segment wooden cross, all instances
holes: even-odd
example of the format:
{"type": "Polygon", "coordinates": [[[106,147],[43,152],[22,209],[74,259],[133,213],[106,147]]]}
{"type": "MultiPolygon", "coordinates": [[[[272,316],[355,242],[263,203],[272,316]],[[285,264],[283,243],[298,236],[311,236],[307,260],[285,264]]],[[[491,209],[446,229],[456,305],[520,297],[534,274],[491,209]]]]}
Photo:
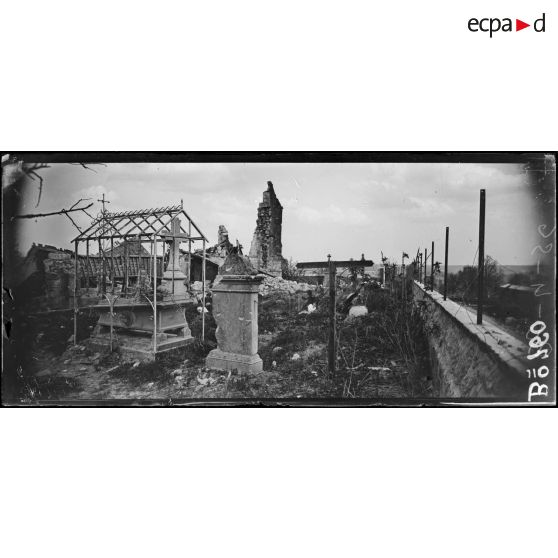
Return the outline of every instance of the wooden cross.
{"type": "Polygon", "coordinates": [[[105,195],[103,192],[102,197],[102,199],[98,199],[97,201],[102,203],[102,214],[104,215],[106,212],[105,204],[111,203],[111,202],[105,199],[105,195]]]}

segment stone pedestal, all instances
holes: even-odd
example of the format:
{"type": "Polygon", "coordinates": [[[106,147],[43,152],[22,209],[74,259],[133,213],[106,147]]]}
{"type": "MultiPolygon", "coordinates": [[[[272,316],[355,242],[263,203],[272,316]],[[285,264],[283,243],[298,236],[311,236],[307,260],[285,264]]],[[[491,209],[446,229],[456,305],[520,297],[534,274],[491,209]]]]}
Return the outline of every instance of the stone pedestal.
{"type": "Polygon", "coordinates": [[[112,315],[110,307],[106,302],[98,304],[94,307],[100,314],[97,324],[88,342],[91,349],[101,351],[118,348],[123,357],[144,360],[153,360],[160,354],[184,346],[193,341],[190,329],[185,317],[184,304],[178,304],[174,301],[162,301],[157,303],[157,318],[156,345],[153,340],[153,309],[151,304],[138,302],[131,299],[120,298],[115,302],[112,315]]]}
{"type": "Polygon", "coordinates": [[[206,366],[213,369],[228,370],[236,369],[249,374],[257,374],[263,370],[263,363],[258,354],[258,294],[261,278],[253,275],[224,275],[220,283],[213,288],[213,314],[217,325],[216,336],[219,347],[210,352],[206,359],[206,366]]]}

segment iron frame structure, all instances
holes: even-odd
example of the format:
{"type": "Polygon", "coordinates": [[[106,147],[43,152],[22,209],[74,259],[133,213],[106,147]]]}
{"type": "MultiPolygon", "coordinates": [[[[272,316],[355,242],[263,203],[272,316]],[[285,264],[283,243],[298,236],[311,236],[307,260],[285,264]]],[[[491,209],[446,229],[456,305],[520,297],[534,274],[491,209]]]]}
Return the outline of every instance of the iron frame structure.
{"type": "MultiPolygon", "coordinates": [[[[206,248],[207,238],[185,210],[181,201],[180,205],[112,213],[103,210],[89,227],[72,240],[74,247],[75,277],[74,284],[74,345],[77,345],[77,328],[79,308],[78,291],[78,260],[80,243],[86,243],[86,266],[85,281],[88,289],[90,282],[89,272],[90,242],[96,243],[102,262],[102,285],[98,285],[109,304],[112,316],[115,299],[114,240],[120,240],[126,242],[132,239],[137,240],[140,250],[144,243],[149,243],[150,247],[151,271],[148,279],[153,285],[153,300],[148,300],[153,310],[153,352],[157,352],[157,254],[158,242],[183,242],[188,242],[188,269],[191,269],[192,242],[202,241],[203,251],[202,276],[202,339],[205,339],[206,269],[206,248]],[[107,296],[106,287],[106,264],[110,262],[111,296],[107,296]],[[181,221],[179,233],[172,225],[175,219],[182,216],[186,218],[185,222],[181,221]],[[107,247],[103,248],[103,241],[110,243],[110,257],[106,255],[107,247]],[[198,235],[192,237],[192,227],[198,235]]],[[[123,287],[124,294],[128,292],[129,263],[128,244],[125,244],[125,269],[123,287]]],[[[164,265],[165,250],[163,247],[162,269],[164,265]]]]}

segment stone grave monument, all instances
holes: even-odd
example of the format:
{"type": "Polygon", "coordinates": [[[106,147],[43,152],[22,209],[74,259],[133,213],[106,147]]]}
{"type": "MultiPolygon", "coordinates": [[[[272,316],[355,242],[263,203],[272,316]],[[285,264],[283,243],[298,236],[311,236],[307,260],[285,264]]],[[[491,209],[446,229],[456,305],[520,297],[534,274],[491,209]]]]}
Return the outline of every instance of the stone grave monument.
{"type": "Polygon", "coordinates": [[[213,369],[226,370],[236,369],[240,372],[251,374],[257,374],[263,370],[263,362],[258,353],[258,300],[259,286],[263,278],[257,275],[248,260],[241,255],[232,252],[224,262],[221,273],[223,278],[213,289],[213,313],[217,326],[216,335],[218,347],[210,352],[206,359],[206,366],[213,369]]]}

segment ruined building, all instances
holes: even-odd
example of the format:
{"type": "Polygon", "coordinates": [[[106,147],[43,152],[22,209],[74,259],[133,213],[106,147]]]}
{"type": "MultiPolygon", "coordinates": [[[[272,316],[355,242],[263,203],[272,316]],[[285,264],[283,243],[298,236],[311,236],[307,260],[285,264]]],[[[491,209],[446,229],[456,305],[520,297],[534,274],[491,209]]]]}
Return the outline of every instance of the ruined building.
{"type": "MultiPolygon", "coordinates": [[[[14,283],[14,291],[18,294],[18,298],[34,309],[44,311],[48,310],[73,308],[73,298],[75,271],[74,251],[47,245],[33,244],[18,269],[18,281],[14,283]]],[[[124,276],[125,249],[129,252],[128,276],[132,281],[137,280],[140,270],[148,273],[153,266],[150,254],[135,241],[126,241],[103,252],[107,258],[113,257],[113,273],[116,281],[122,283],[124,276]]],[[[102,260],[98,254],[78,254],[78,266],[79,288],[87,287],[86,275],[89,275],[89,286],[96,288],[103,271],[102,260]]],[[[110,263],[107,262],[103,272],[108,276],[111,272],[110,263]]],[[[158,261],[159,271],[162,264],[158,261]]]]}
{"type": "Polygon", "coordinates": [[[250,260],[255,269],[277,276],[281,276],[285,260],[282,256],[282,244],[281,240],[282,222],[282,213],[283,209],[274,191],[272,182],[267,181],[268,188],[263,194],[263,200],[259,205],[256,227],[253,238],[249,254],[250,260]]]}
{"type": "Polygon", "coordinates": [[[220,225],[218,229],[218,240],[216,245],[208,249],[208,254],[213,255],[217,257],[225,259],[229,254],[232,250],[233,246],[229,239],[229,233],[224,225],[220,225]]]}

